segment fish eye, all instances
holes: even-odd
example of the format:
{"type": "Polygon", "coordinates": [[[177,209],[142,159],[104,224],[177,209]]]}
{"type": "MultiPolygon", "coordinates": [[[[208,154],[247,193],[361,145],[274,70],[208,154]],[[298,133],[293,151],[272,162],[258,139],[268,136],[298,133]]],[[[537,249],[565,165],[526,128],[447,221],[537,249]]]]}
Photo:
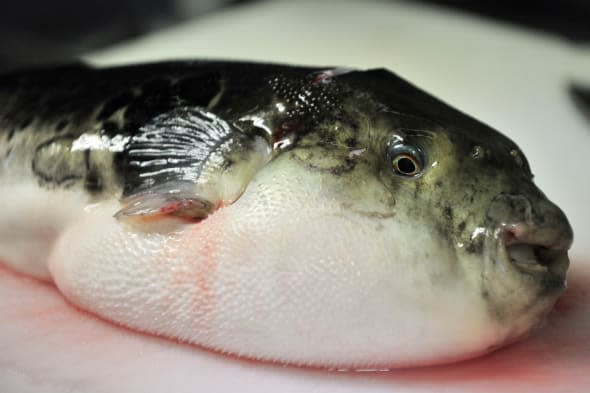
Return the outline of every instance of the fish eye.
{"type": "Polygon", "coordinates": [[[418,175],[423,171],[424,165],[424,158],[422,151],[417,147],[405,144],[396,144],[389,147],[388,158],[391,163],[393,171],[397,175],[404,177],[414,177],[418,175]]]}

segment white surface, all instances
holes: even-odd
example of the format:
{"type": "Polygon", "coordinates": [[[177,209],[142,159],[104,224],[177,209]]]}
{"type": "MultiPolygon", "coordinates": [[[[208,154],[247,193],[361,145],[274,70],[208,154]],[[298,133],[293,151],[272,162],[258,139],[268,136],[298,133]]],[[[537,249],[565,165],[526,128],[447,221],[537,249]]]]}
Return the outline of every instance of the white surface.
{"type": "Polygon", "coordinates": [[[550,37],[441,11],[399,3],[284,2],[245,5],[88,57],[93,63],[104,64],[178,58],[211,57],[284,62],[289,63],[389,68],[441,98],[507,134],[518,143],[528,157],[540,187],[566,212],[573,226],[576,239],[571,253],[572,267],[569,292],[553,314],[544,330],[532,339],[482,359],[451,366],[430,369],[362,374],[347,374],[289,368],[238,361],[190,347],[118,329],[71,308],[52,288],[0,271],[0,392],[51,392],[68,391],[105,392],[164,391],[187,392],[273,391],[290,392],[432,392],[494,392],[498,391],[575,392],[585,391],[590,383],[590,285],[590,176],[587,171],[587,151],[590,144],[590,126],[571,104],[565,88],[569,80],[590,81],[590,49],[570,46],[550,37]]]}

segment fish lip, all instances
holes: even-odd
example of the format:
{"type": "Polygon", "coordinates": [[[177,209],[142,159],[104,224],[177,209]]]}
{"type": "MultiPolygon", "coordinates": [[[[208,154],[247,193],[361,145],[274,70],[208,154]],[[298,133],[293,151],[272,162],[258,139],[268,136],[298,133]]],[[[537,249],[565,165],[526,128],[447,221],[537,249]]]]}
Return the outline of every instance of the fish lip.
{"type": "Polygon", "coordinates": [[[507,225],[500,229],[499,241],[500,251],[503,258],[506,261],[518,271],[524,274],[531,275],[538,278],[543,281],[549,280],[554,283],[558,281],[562,281],[565,288],[566,273],[569,266],[569,262],[568,251],[571,245],[571,238],[561,236],[561,234],[556,231],[553,236],[541,235],[523,225],[507,225]]]}
{"type": "Polygon", "coordinates": [[[506,246],[506,253],[511,265],[523,273],[538,275],[563,275],[565,281],[564,267],[569,264],[569,259],[567,254],[567,250],[557,249],[558,250],[548,248],[534,244],[522,243],[506,246]],[[514,252],[512,251],[517,247],[526,247],[530,248],[530,253],[535,256],[535,260],[524,260],[524,261],[513,256],[514,252]]]}

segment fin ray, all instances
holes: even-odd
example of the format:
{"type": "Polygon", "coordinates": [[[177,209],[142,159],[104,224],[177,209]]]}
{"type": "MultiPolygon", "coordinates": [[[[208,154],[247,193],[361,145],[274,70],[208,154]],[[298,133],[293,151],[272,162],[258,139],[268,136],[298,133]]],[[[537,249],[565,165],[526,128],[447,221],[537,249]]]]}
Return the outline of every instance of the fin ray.
{"type": "Polygon", "coordinates": [[[131,138],[126,150],[126,176],[122,202],[124,207],[116,213],[115,217],[119,218],[168,214],[198,219],[205,218],[219,206],[235,201],[242,193],[253,176],[271,158],[272,150],[265,139],[257,135],[250,135],[212,113],[198,108],[180,107],[158,116],[141,128],[137,134],[131,138]]]}

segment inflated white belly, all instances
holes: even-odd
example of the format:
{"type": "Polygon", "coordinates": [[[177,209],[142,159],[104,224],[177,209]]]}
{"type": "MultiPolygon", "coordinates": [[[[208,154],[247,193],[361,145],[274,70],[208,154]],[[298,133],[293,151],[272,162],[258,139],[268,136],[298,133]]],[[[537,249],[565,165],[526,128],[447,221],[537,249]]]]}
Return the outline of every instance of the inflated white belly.
{"type": "Polygon", "coordinates": [[[296,178],[286,163],[280,171],[262,171],[237,202],[220,210],[202,222],[194,223],[175,218],[116,220],[113,215],[121,206],[115,199],[88,206],[84,196],[75,192],[34,190],[29,186],[18,187],[21,197],[4,198],[2,202],[12,214],[5,215],[0,222],[2,245],[0,256],[18,270],[43,278],[52,278],[66,297],[83,308],[128,327],[224,351],[255,358],[329,367],[357,367],[411,365],[472,356],[503,340],[508,333],[490,321],[480,298],[469,295],[475,293],[450,261],[454,256],[436,253],[437,239],[430,233],[409,236],[403,217],[376,219],[351,210],[330,197],[314,177],[296,178]],[[441,277],[451,278],[447,284],[433,281],[441,277]],[[37,247],[26,250],[27,238],[37,247]],[[34,216],[25,220],[27,205],[34,216]],[[427,259],[436,254],[442,263],[427,259]],[[431,245],[420,248],[416,244],[431,245]]]}

